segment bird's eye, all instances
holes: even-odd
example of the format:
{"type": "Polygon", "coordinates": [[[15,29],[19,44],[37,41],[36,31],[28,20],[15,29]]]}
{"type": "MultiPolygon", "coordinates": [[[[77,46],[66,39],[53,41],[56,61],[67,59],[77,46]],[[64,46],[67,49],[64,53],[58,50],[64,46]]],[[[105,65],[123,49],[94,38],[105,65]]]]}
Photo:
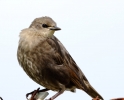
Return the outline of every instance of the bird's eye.
{"type": "Polygon", "coordinates": [[[44,28],[47,28],[49,26],[46,24],[42,24],[43,29],[44,28]]]}

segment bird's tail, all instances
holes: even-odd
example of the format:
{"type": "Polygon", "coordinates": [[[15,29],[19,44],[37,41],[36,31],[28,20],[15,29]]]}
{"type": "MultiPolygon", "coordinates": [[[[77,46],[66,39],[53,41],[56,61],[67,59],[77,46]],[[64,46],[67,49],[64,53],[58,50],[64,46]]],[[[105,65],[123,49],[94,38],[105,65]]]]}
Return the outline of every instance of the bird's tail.
{"type": "Polygon", "coordinates": [[[93,98],[96,98],[98,95],[98,97],[100,100],[104,100],[102,96],[90,85],[89,87],[85,92],[93,98]]]}

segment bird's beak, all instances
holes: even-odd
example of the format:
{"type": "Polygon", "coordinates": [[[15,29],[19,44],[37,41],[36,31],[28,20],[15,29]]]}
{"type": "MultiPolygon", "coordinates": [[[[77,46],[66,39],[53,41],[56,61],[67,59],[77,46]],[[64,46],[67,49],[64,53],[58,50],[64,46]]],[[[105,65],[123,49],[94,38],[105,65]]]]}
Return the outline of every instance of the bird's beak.
{"type": "Polygon", "coordinates": [[[57,31],[62,29],[61,28],[54,26],[55,27],[50,27],[50,31],[51,30],[57,31]]]}

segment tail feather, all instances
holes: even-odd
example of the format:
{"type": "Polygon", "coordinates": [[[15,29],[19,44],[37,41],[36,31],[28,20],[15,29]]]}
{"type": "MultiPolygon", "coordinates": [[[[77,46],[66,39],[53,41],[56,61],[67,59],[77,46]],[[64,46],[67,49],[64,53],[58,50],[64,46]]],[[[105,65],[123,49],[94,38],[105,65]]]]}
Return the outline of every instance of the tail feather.
{"type": "Polygon", "coordinates": [[[102,96],[91,86],[89,86],[89,88],[85,91],[84,89],[85,92],[93,98],[96,98],[98,95],[98,97],[100,100],[104,100],[102,96]]]}

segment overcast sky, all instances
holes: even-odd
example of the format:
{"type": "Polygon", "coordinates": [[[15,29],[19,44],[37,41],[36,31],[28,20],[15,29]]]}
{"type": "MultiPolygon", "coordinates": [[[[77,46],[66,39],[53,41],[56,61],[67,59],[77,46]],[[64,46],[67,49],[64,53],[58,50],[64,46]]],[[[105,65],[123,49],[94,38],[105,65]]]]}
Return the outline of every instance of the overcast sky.
{"type": "MultiPolygon", "coordinates": [[[[57,22],[57,26],[63,30],[55,32],[55,36],[62,42],[77,63],[84,73],[92,85],[104,98],[106,100],[119,97],[124,97],[124,1],[122,0],[0,0],[0,96],[5,100],[25,100],[25,94],[34,90],[39,87],[43,88],[29,78],[22,69],[19,65],[16,56],[20,31],[25,28],[29,27],[30,24],[35,18],[43,16],[48,16],[53,18],[53,20],[57,22]]],[[[66,92],[57,98],[56,100],[91,100],[91,97],[82,91],[77,89],[76,93],[66,92]]],[[[50,90],[48,98],[56,93],[51,91],[50,90]]]]}

